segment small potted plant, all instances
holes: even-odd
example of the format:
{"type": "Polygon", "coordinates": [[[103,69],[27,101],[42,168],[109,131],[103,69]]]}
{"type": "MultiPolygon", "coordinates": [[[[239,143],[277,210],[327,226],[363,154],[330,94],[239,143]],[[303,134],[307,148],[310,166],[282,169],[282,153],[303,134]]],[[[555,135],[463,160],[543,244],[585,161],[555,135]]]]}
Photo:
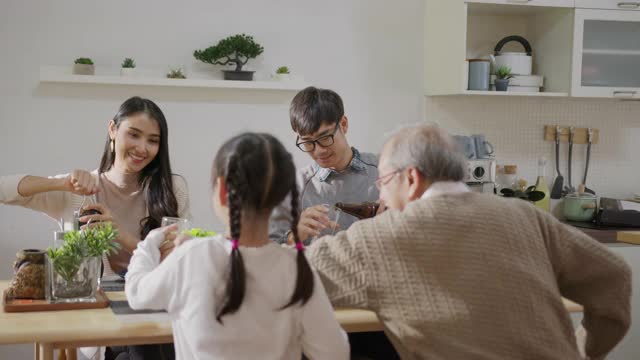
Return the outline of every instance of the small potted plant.
{"type": "Polygon", "coordinates": [[[121,247],[115,240],[117,236],[117,231],[109,221],[83,230],[65,232],[64,241],[58,248],[48,248],[47,253],[47,280],[50,291],[46,292],[51,302],[96,302],[96,291],[99,286],[99,282],[102,258],[103,254],[113,254],[121,247]]]}
{"type": "Polygon", "coordinates": [[[249,81],[253,80],[253,75],[254,71],[243,71],[242,68],[249,60],[258,57],[265,49],[253,40],[253,37],[243,34],[230,36],[220,41],[215,45],[202,50],[198,50],[194,51],[194,57],[203,62],[211,64],[226,65],[230,64],[235,66],[235,70],[223,70],[225,80],[240,80],[249,81]]]}
{"type": "Polygon", "coordinates": [[[120,71],[121,76],[130,76],[134,75],[136,65],[134,60],[131,58],[125,58],[122,64],[121,69],[121,73],[120,71]]]}
{"type": "Polygon", "coordinates": [[[496,71],[496,76],[495,85],[496,91],[507,91],[509,82],[509,78],[510,79],[514,77],[511,72],[511,68],[505,65],[501,65],[496,71]]]}
{"type": "Polygon", "coordinates": [[[171,68],[169,72],[166,75],[167,78],[174,79],[186,79],[186,77],[181,68],[171,68]]]}
{"type": "Polygon", "coordinates": [[[290,71],[288,67],[286,66],[282,66],[276,69],[276,79],[281,81],[285,81],[290,80],[290,71]]]}
{"type": "Polygon", "coordinates": [[[80,75],[94,75],[95,73],[95,69],[93,61],[89,58],[79,58],[75,60],[73,68],[73,74],[80,75]]]}

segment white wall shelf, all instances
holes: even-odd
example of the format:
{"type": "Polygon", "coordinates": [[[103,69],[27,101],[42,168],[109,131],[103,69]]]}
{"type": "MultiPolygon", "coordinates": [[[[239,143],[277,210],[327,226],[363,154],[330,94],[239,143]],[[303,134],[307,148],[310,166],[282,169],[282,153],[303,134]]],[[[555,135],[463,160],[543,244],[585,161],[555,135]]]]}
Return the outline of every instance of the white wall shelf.
{"type": "Polygon", "coordinates": [[[474,95],[497,96],[509,96],[532,97],[568,97],[569,95],[568,93],[560,92],[536,92],[538,93],[531,92],[527,92],[493,91],[485,91],[465,90],[462,95],[474,95]]]}
{"type": "Polygon", "coordinates": [[[127,77],[123,76],[106,74],[86,75],[73,75],[68,68],[42,66],[40,70],[40,83],[84,84],[105,85],[148,86],[171,87],[196,88],[227,89],[236,89],[290,91],[298,91],[309,85],[301,81],[294,80],[288,81],[237,81],[213,79],[174,79],[155,77],[144,75],[127,77]]]}
{"type": "Polygon", "coordinates": [[[584,54],[608,55],[612,55],[629,56],[627,55],[636,56],[640,56],[640,50],[626,50],[604,49],[583,49],[582,52],[584,54]]]}

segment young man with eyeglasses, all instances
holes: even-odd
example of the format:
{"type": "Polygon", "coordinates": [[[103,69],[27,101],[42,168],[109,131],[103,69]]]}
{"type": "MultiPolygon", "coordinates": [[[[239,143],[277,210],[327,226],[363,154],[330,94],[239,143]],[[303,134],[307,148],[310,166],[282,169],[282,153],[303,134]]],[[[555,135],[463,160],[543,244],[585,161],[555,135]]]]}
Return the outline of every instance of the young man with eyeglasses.
{"type": "MultiPolygon", "coordinates": [[[[361,152],[349,145],[346,136],[349,125],[340,96],[332,90],[309,87],[299,92],[292,101],[290,108],[290,118],[291,126],[296,135],[296,146],[302,151],[308,154],[314,162],[298,171],[298,182],[300,189],[299,201],[301,210],[298,231],[301,240],[308,244],[313,237],[326,234],[325,229],[345,230],[359,219],[341,212],[336,225],[328,216],[329,210],[324,204],[332,206],[337,202],[358,203],[369,201],[378,201],[379,193],[375,183],[378,176],[377,155],[361,152]]],[[[393,360],[399,358],[391,343],[382,332],[349,334],[352,355],[357,358],[393,360]]],[[[290,231],[291,217],[290,200],[286,199],[281,205],[274,209],[270,224],[270,239],[282,243],[293,243],[290,231]]]]}
{"type": "MultiPolygon", "coordinates": [[[[368,153],[362,153],[349,145],[346,136],[348,128],[348,120],[344,113],[343,101],[338,94],[331,90],[308,87],[299,92],[292,101],[290,108],[290,118],[291,126],[296,135],[296,146],[302,151],[308,154],[314,162],[298,171],[298,181],[300,188],[300,218],[298,229],[300,239],[307,243],[314,237],[322,235],[325,229],[336,229],[345,230],[358,219],[345,213],[340,214],[336,225],[327,215],[330,209],[322,204],[333,206],[336,202],[359,203],[370,201],[378,201],[378,191],[374,183],[378,175],[377,164],[378,159],[376,155],[368,153]]],[[[275,209],[271,219],[270,238],[280,243],[286,243],[291,237],[290,231],[291,211],[289,207],[290,201],[285,200],[282,205],[275,209]]]]}

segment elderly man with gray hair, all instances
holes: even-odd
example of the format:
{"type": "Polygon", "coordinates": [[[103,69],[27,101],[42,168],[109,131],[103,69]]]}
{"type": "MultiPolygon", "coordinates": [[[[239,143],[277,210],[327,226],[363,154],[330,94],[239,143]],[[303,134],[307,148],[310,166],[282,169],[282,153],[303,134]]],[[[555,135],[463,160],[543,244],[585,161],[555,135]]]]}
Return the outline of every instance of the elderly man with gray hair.
{"type": "Polygon", "coordinates": [[[380,158],[378,183],[381,198],[390,209],[372,219],[361,221],[333,237],[321,237],[308,248],[307,257],[317,271],[334,305],[374,310],[384,325],[385,330],[403,359],[581,359],[569,314],[564,307],[561,296],[574,301],[585,307],[583,325],[587,332],[585,348],[587,357],[601,360],[624,336],[630,325],[631,274],[628,265],[602,245],[580,231],[565,225],[523,200],[470,192],[462,181],[466,163],[448,135],[438,127],[424,125],[403,129],[387,141],[380,158]]]}

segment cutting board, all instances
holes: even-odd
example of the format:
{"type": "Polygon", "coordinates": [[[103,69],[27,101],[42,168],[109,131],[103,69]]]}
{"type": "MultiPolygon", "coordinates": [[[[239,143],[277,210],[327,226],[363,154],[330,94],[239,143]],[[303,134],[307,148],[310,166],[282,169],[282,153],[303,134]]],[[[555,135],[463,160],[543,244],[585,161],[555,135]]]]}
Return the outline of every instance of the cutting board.
{"type": "Polygon", "coordinates": [[[617,241],[627,243],[640,245],[640,231],[619,231],[617,234],[617,241]]]}
{"type": "Polygon", "coordinates": [[[61,303],[51,303],[46,300],[18,299],[8,299],[6,295],[6,289],[3,294],[2,299],[4,312],[25,312],[48,311],[73,310],[80,309],[88,309],[105,308],[109,306],[109,300],[103,291],[99,289],[96,294],[96,302],[61,303]]]}

